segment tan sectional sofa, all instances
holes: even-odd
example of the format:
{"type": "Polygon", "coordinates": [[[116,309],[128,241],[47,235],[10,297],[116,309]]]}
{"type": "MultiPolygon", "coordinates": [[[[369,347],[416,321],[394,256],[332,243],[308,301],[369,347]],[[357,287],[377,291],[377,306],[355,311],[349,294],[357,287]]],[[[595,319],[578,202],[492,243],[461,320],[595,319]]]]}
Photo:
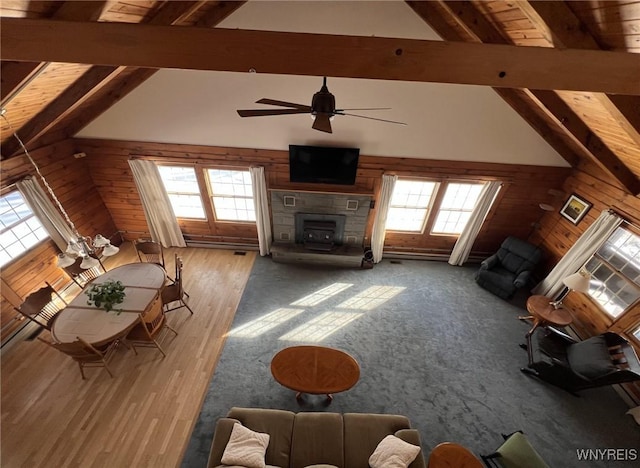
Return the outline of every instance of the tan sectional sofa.
{"type": "MultiPolygon", "coordinates": [[[[270,438],[265,457],[266,464],[284,468],[302,468],[312,465],[326,464],[341,468],[361,468],[368,467],[368,460],[382,439],[388,435],[394,435],[411,444],[420,446],[419,433],[410,427],[410,423],[407,417],[399,415],[354,413],[304,412],[296,413],[283,410],[233,407],[225,418],[220,418],[217,422],[208,463],[209,468],[221,466],[221,459],[234,425],[237,421],[251,430],[270,434],[270,438]]],[[[427,467],[421,450],[409,468],[423,468],[427,467]]]]}

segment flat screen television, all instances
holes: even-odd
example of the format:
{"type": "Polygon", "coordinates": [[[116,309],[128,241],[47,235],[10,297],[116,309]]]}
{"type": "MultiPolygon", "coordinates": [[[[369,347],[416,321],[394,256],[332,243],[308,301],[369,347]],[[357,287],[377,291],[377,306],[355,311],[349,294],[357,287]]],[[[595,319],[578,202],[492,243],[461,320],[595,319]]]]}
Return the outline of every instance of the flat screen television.
{"type": "Polygon", "coordinates": [[[359,148],[349,148],[289,145],[290,181],[301,183],[316,183],[346,185],[355,185],[359,154],[359,148]]]}

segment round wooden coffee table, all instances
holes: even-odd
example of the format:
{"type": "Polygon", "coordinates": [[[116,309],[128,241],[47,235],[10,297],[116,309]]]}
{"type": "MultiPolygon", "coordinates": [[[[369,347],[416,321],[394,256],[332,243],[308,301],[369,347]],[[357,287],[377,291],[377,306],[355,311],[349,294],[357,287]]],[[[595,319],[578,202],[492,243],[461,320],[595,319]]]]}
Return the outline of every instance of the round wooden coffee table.
{"type": "Polygon", "coordinates": [[[292,346],[279,351],[273,358],[271,362],[271,371],[275,380],[285,387],[297,392],[295,397],[300,400],[302,393],[313,394],[326,394],[329,402],[333,399],[332,394],[348,390],[356,384],[360,375],[360,368],[356,360],[350,355],[345,352],[333,348],[317,346],[292,346]]]}

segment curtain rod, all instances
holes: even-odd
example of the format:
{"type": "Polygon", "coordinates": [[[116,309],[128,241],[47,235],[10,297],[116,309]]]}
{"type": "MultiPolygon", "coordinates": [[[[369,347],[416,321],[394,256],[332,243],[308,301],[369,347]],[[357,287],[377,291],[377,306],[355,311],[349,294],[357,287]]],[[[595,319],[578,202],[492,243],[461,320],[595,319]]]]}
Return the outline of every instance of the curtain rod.
{"type": "Polygon", "coordinates": [[[608,211],[621,217],[623,222],[635,228],[640,230],[640,225],[635,223],[635,222],[630,221],[629,218],[634,218],[629,213],[621,209],[617,208],[609,208],[608,211]]]}

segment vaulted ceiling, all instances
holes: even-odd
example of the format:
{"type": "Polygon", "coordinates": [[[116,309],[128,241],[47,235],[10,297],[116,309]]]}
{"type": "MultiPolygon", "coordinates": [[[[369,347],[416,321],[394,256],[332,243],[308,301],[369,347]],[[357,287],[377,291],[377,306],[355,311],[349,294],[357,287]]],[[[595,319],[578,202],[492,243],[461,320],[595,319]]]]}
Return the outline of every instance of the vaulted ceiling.
{"type": "Polygon", "coordinates": [[[236,30],[213,28],[234,12],[246,6],[244,2],[195,1],[43,1],[3,0],[1,7],[1,106],[11,118],[11,129],[2,121],[2,159],[20,154],[18,144],[11,134],[15,130],[31,149],[75,135],[161,68],[247,72],[254,65],[262,73],[343,77],[409,81],[474,84],[491,87],[573,167],[595,164],[634,196],[640,192],[640,1],[407,1],[409,7],[446,42],[411,39],[236,30]],[[319,57],[324,58],[321,70],[317,66],[319,57]]]}

